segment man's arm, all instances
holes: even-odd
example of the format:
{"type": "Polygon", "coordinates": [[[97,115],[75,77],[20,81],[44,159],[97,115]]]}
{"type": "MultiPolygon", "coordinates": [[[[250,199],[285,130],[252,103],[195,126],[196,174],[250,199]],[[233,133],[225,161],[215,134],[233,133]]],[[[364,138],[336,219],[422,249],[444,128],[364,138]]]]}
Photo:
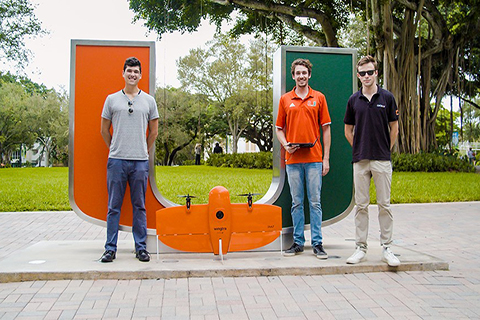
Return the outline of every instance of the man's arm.
{"type": "Polygon", "coordinates": [[[277,127],[276,126],[275,130],[277,138],[281,144],[285,149],[285,150],[291,154],[295,152],[299,147],[297,146],[293,147],[287,144],[289,143],[287,142],[284,130],[277,127]]]}
{"type": "Polygon", "coordinates": [[[328,173],[330,168],[329,165],[330,150],[331,144],[331,126],[329,125],[325,125],[323,126],[322,127],[323,149],[323,163],[322,176],[324,176],[328,173]]]}
{"type": "Polygon", "coordinates": [[[390,149],[391,151],[394,146],[398,135],[398,121],[391,121],[393,122],[389,122],[390,132],[390,149]]]}
{"type": "Polygon", "coordinates": [[[345,136],[350,145],[353,147],[354,129],[354,125],[345,124],[345,130],[344,128],[345,136]]]}
{"type": "Polygon", "coordinates": [[[150,120],[148,124],[148,130],[147,145],[147,149],[150,154],[150,149],[151,149],[158,135],[158,118],[156,119],[150,120]]]}
{"type": "Polygon", "coordinates": [[[106,119],[102,117],[101,120],[101,134],[104,141],[108,149],[110,147],[112,136],[110,132],[111,122],[111,120],[106,119]]]}

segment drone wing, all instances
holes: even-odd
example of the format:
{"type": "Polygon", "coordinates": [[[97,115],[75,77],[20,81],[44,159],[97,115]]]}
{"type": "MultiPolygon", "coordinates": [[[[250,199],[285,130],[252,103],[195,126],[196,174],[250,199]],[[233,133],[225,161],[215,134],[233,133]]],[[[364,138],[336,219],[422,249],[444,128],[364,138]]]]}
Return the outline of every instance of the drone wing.
{"type": "Polygon", "coordinates": [[[232,204],[232,234],[228,251],[232,252],[237,251],[253,250],[269,244],[279,237],[282,229],[282,217],[281,208],[277,206],[265,204],[253,204],[251,208],[246,204],[232,204]]]}
{"type": "Polygon", "coordinates": [[[210,231],[208,217],[208,204],[192,205],[188,211],[185,205],[166,208],[157,211],[156,220],[156,226],[158,239],[163,243],[172,248],[178,250],[190,252],[213,252],[210,236],[210,231]]]}

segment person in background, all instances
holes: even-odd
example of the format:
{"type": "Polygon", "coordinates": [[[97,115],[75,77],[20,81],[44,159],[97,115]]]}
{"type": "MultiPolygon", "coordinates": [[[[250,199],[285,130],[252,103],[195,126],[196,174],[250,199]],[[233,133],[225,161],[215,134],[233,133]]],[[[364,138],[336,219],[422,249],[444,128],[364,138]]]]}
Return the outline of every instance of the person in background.
{"type": "Polygon", "coordinates": [[[474,165],[475,159],[475,154],[472,149],[472,147],[470,147],[467,153],[467,158],[468,156],[469,162],[470,164],[474,165]]]}
{"type": "Polygon", "coordinates": [[[223,153],[223,149],[222,148],[217,141],[213,150],[214,155],[215,154],[221,154],[223,153]]]}
{"type": "Polygon", "coordinates": [[[201,163],[201,155],[202,147],[200,143],[197,143],[195,146],[195,165],[200,165],[201,163]]]}

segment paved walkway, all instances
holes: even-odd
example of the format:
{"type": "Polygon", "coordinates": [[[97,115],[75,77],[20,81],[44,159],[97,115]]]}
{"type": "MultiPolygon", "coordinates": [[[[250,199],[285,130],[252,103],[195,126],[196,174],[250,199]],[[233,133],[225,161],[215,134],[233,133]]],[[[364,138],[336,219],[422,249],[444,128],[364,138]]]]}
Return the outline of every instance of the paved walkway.
{"type": "MultiPolygon", "coordinates": [[[[73,280],[0,283],[0,319],[201,319],[480,319],[480,241],[475,240],[480,231],[480,202],[463,203],[394,205],[395,227],[395,244],[439,257],[450,264],[450,271],[429,271],[383,272],[329,275],[250,277],[216,277],[140,280],[73,280]]],[[[105,229],[82,221],[72,212],[37,212],[33,213],[0,213],[0,260],[27,247],[46,240],[97,240],[102,243],[105,236],[105,229]]],[[[323,229],[326,247],[330,238],[352,239],[354,231],[353,214],[342,221],[323,229]]],[[[376,208],[372,207],[369,245],[374,248],[378,243],[376,208]]],[[[121,233],[120,240],[130,240],[130,233],[121,233]]]]}

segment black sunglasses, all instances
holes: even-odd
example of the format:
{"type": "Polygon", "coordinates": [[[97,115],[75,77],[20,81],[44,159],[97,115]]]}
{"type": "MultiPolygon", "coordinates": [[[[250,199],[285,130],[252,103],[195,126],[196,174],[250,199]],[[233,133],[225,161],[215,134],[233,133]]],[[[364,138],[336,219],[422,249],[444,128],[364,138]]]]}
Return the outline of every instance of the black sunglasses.
{"type": "Polygon", "coordinates": [[[133,104],[133,102],[132,101],[128,101],[129,109],[128,110],[129,114],[132,114],[133,112],[133,108],[131,107],[133,104]]]}
{"type": "Polygon", "coordinates": [[[372,75],[373,75],[376,70],[370,70],[366,71],[358,71],[358,74],[363,77],[364,76],[367,74],[371,76],[372,75]]]}

